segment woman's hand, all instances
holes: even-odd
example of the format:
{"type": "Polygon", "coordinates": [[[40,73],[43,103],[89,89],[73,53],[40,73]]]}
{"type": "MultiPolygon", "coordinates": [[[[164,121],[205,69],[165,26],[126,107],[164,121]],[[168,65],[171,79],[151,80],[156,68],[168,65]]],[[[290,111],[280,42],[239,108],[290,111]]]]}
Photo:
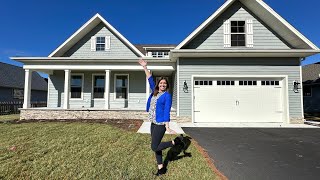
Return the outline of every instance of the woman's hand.
{"type": "Polygon", "coordinates": [[[145,61],[141,58],[139,61],[139,64],[144,67],[148,66],[147,65],[147,62],[145,61]]]}
{"type": "Polygon", "coordinates": [[[173,130],[168,127],[167,126],[166,131],[170,134],[177,134],[177,132],[173,130]]]}

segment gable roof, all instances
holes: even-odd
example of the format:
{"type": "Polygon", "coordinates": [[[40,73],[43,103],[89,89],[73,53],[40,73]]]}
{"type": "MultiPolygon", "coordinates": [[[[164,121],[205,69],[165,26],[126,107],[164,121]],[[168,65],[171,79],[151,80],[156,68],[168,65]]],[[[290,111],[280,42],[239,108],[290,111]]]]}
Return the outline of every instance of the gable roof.
{"type": "Polygon", "coordinates": [[[108,29],[116,36],[135,53],[140,57],[144,57],[144,55],[132,44],[123,36],[110,24],[100,15],[98,13],[94,16],[88,21],[71,36],[62,44],[49,55],[48,57],[54,57],[61,56],[74,45],[82,38],[101,22],[105,24],[108,29]]]}
{"type": "MultiPolygon", "coordinates": [[[[0,87],[17,88],[23,89],[24,87],[25,74],[25,70],[23,68],[16,66],[0,62],[0,87]]],[[[47,91],[47,83],[37,72],[33,72],[32,75],[32,84],[31,89],[34,90],[40,90],[47,91]]]]}
{"type": "Polygon", "coordinates": [[[316,83],[320,83],[320,62],[318,62],[318,63],[306,65],[302,67],[302,80],[305,84],[316,83]]]}
{"type": "Polygon", "coordinates": [[[249,9],[265,23],[270,27],[284,39],[294,47],[298,49],[306,49],[319,50],[319,48],[310,41],[278,14],[269,6],[261,0],[227,0],[222,6],[207,19],[197,28],[186,38],[174,49],[180,49],[187,44],[199,34],[219,16],[229,8],[234,2],[239,1],[243,4],[249,9]]]}

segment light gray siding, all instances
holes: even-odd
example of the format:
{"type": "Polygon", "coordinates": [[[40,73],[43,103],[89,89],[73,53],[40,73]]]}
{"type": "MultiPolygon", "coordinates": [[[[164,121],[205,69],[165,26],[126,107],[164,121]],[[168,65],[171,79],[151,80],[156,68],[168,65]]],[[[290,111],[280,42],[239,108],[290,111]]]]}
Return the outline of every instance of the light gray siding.
{"type": "MultiPolygon", "coordinates": [[[[110,108],[115,109],[127,107],[129,109],[145,110],[146,102],[146,87],[145,76],[144,72],[140,71],[125,71],[127,72],[119,71],[111,71],[110,76],[110,97],[109,95],[110,103],[110,108]],[[117,100],[113,97],[115,96],[114,89],[114,78],[115,74],[129,74],[129,99],[126,103],[124,100],[117,100]]],[[[84,74],[84,82],[83,99],[75,100],[70,98],[70,108],[88,108],[92,107],[97,108],[104,108],[105,103],[104,99],[96,99],[92,100],[92,74],[104,74],[104,72],[98,72],[100,71],[92,72],[88,71],[80,72],[73,71],[72,73],[80,74],[84,74]]],[[[48,79],[49,86],[49,90],[48,107],[63,107],[64,89],[64,71],[54,71],[53,75],[50,75],[48,79]]]]}
{"type": "MultiPolygon", "coordinates": [[[[228,19],[231,21],[245,21],[248,19],[253,19],[253,38],[254,44],[252,49],[291,49],[284,40],[283,40],[274,32],[259,19],[242,4],[240,2],[236,2],[230,7],[222,14],[215,20],[203,31],[182,49],[224,49],[224,35],[223,22],[228,19]]],[[[233,46],[232,49],[236,49],[233,46]]],[[[241,47],[242,49],[247,47],[241,47]]]]}
{"type": "Polygon", "coordinates": [[[65,57],[72,57],[91,58],[95,58],[93,57],[102,58],[132,58],[139,57],[128,47],[116,36],[103,24],[105,23],[101,23],[98,25],[91,31],[78,42],[69,50],[62,56],[65,57]],[[110,50],[102,51],[91,51],[91,37],[93,36],[99,36],[103,37],[107,36],[111,36],[111,46],[110,50]]]}
{"type": "Polygon", "coordinates": [[[173,84],[172,82],[173,86],[172,99],[172,107],[175,109],[177,109],[177,72],[176,70],[173,74],[172,81],[173,79],[173,84]]]}
{"type": "Polygon", "coordinates": [[[292,83],[295,79],[300,81],[300,64],[299,59],[281,58],[236,58],[238,59],[230,58],[209,58],[205,59],[179,59],[179,66],[180,70],[179,75],[179,89],[183,89],[183,83],[185,80],[190,88],[188,92],[179,91],[179,100],[180,116],[191,116],[192,101],[191,92],[192,94],[191,83],[192,75],[252,75],[253,77],[256,75],[287,75],[288,77],[289,114],[290,118],[302,118],[301,95],[301,91],[298,93],[294,93],[292,89],[292,83]]]}
{"type": "Polygon", "coordinates": [[[320,85],[312,85],[311,89],[312,95],[310,97],[304,96],[304,111],[308,113],[312,113],[315,112],[319,113],[320,111],[320,85]]]}

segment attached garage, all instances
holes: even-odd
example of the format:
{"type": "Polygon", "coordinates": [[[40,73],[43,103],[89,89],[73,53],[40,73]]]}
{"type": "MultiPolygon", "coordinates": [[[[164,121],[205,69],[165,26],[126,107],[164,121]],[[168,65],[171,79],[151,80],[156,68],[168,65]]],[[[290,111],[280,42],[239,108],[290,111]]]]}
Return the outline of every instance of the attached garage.
{"type": "Polygon", "coordinates": [[[280,123],[285,122],[287,119],[286,77],[232,77],[193,77],[193,122],[199,123],[222,122],[235,122],[280,123]]]}

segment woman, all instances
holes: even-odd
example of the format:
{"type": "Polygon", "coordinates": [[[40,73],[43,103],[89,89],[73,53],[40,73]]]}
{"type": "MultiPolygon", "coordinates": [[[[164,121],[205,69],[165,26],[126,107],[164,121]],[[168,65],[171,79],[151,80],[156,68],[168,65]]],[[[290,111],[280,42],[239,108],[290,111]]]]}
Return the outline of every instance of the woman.
{"type": "Polygon", "coordinates": [[[169,85],[167,79],[161,77],[156,86],[153,79],[151,74],[147,68],[147,62],[140,58],[139,63],[143,68],[145,72],[147,78],[152,92],[149,97],[147,103],[147,107],[146,109],[148,113],[148,118],[151,122],[151,148],[155,153],[158,166],[158,170],[156,174],[158,176],[166,173],[166,167],[163,166],[162,154],[162,150],[172,146],[182,144],[182,140],[180,136],[171,141],[165,142],[161,142],[162,139],[166,131],[173,134],[176,134],[176,132],[172,130],[169,126],[171,105],[172,105],[172,100],[171,95],[166,91],[169,89],[169,85]]]}

